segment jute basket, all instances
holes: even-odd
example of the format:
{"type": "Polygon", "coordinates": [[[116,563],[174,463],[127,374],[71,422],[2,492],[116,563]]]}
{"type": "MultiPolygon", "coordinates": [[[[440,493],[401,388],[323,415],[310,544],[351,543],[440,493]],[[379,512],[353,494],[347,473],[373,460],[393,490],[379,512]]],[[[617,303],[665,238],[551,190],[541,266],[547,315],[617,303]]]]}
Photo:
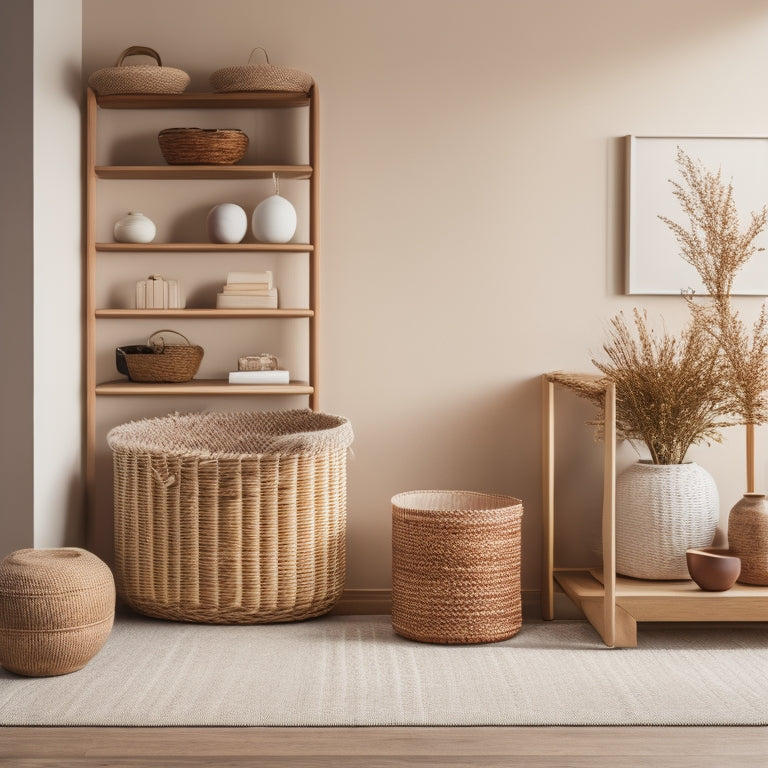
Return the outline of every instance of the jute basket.
{"type": "Polygon", "coordinates": [[[238,129],[169,128],[159,132],[158,139],[162,155],[169,164],[182,165],[217,164],[222,165],[233,164],[241,160],[247,149],[249,141],[248,136],[242,131],[238,129]]]}
{"type": "Polygon", "coordinates": [[[131,46],[121,53],[114,66],[97,70],[89,76],[88,83],[97,95],[126,94],[149,94],[154,93],[171,94],[182,93],[190,83],[190,76],[182,70],[163,66],[159,54],[153,49],[143,46],[131,46]],[[143,55],[153,57],[158,65],[123,65],[124,58],[135,55],[143,55]]]}
{"type": "Polygon", "coordinates": [[[90,552],[75,548],[25,549],[14,552],[0,562],[0,664],[10,671],[27,676],[47,676],[65,674],[81,669],[102,648],[113,626],[115,603],[115,586],[111,571],[106,564],[90,552]]]}
{"type": "Polygon", "coordinates": [[[146,345],[128,345],[116,349],[116,366],[119,372],[129,377],[132,382],[179,383],[191,380],[197,372],[204,354],[203,348],[198,345],[192,345],[186,336],[170,329],[163,329],[150,334],[146,345]],[[185,340],[186,344],[167,344],[162,333],[173,333],[185,340]]]}
{"type": "Polygon", "coordinates": [[[398,494],[392,498],[392,534],[393,556],[392,625],[397,634],[417,641],[454,644],[493,642],[515,636],[522,624],[522,610],[520,580],[522,501],[508,496],[462,491],[415,491],[398,494]]]}
{"type": "Polygon", "coordinates": [[[247,66],[231,66],[217,70],[210,75],[209,82],[216,92],[247,92],[270,91],[297,92],[308,93],[314,82],[310,75],[300,70],[288,67],[271,65],[266,50],[261,47],[257,47],[252,50],[247,66]],[[265,64],[250,64],[256,51],[262,51],[266,60],[265,64]]]}
{"type": "Polygon", "coordinates": [[[343,418],[302,409],[270,412],[187,414],[132,422],[112,429],[107,438],[114,457],[115,574],[119,594],[138,612],[161,618],[206,623],[254,624],[305,619],[328,612],[341,595],[345,579],[346,453],[353,439],[351,425],[343,418]]]}

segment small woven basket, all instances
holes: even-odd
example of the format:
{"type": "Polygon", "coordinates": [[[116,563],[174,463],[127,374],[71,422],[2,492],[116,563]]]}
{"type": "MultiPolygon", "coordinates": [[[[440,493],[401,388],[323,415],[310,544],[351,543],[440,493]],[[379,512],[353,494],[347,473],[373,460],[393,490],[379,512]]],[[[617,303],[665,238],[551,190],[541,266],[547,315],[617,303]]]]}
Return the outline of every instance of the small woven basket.
{"type": "Polygon", "coordinates": [[[115,583],[109,567],[92,553],[76,548],[26,549],[15,551],[0,562],[0,664],[10,671],[27,676],[46,676],[67,674],[82,668],[102,648],[112,630],[115,607],[115,583]]]}
{"type": "Polygon", "coordinates": [[[182,165],[217,164],[223,165],[237,163],[245,154],[249,141],[248,136],[242,131],[238,129],[169,128],[159,132],[158,139],[161,151],[168,164],[182,165]]]}
{"type": "Polygon", "coordinates": [[[170,329],[164,329],[155,332],[149,336],[146,345],[130,345],[116,348],[116,366],[119,372],[128,376],[130,380],[136,382],[179,383],[191,380],[197,372],[204,354],[203,348],[190,343],[186,336],[170,329]],[[166,344],[164,338],[158,334],[172,333],[182,337],[187,344],[166,344]],[[159,340],[154,339],[159,336],[159,340]]]}
{"type": "Polygon", "coordinates": [[[343,418],[303,409],[271,412],[187,414],[132,422],[112,429],[106,438],[114,456],[115,575],[119,594],[138,612],[161,618],[204,623],[251,624],[300,620],[327,613],[341,596],[345,575],[346,487],[346,452],[353,439],[351,425],[343,418]]]}
{"type": "Polygon", "coordinates": [[[398,494],[392,498],[392,538],[393,550],[392,573],[392,625],[397,633],[407,638],[424,642],[455,644],[493,642],[509,638],[518,632],[522,624],[520,576],[522,501],[508,496],[462,491],[414,491],[398,494]]]}
{"type": "Polygon", "coordinates": [[[310,75],[300,70],[282,66],[271,65],[266,50],[261,47],[257,47],[252,50],[247,66],[231,66],[217,70],[210,75],[209,82],[216,92],[246,92],[273,91],[309,93],[314,81],[310,75]],[[266,60],[265,64],[253,65],[251,61],[256,51],[263,51],[266,60]]]}
{"type": "Polygon", "coordinates": [[[117,59],[115,66],[97,70],[91,74],[88,80],[89,86],[99,95],[124,94],[149,94],[153,93],[170,94],[182,93],[190,83],[190,76],[182,70],[163,66],[159,54],[153,49],[143,46],[131,46],[123,51],[117,59]],[[123,61],[127,56],[144,55],[156,59],[157,65],[136,65],[124,66],[123,61]]]}

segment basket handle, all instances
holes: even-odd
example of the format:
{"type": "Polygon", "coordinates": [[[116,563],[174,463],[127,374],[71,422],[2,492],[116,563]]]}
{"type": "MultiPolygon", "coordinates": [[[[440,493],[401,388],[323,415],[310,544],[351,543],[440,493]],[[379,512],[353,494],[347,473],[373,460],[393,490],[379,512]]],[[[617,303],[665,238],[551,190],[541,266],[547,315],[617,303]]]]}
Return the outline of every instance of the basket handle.
{"type": "Polygon", "coordinates": [[[270,64],[268,56],[266,49],[260,46],[257,46],[252,50],[248,60],[248,65],[251,65],[251,61],[255,52],[259,50],[263,52],[266,60],[266,64],[268,65],[270,64]]]}
{"type": "Polygon", "coordinates": [[[149,336],[147,340],[147,345],[152,347],[156,353],[162,353],[165,348],[165,341],[161,336],[159,342],[153,342],[152,339],[157,335],[163,333],[173,333],[181,337],[186,341],[187,345],[192,346],[188,338],[181,333],[171,329],[163,329],[156,331],[149,336]]]}
{"type": "Polygon", "coordinates": [[[140,55],[144,55],[149,56],[155,59],[159,67],[162,67],[161,59],[158,53],[154,49],[144,46],[130,46],[121,53],[116,62],[115,66],[118,67],[122,66],[124,60],[127,56],[140,55]]]}

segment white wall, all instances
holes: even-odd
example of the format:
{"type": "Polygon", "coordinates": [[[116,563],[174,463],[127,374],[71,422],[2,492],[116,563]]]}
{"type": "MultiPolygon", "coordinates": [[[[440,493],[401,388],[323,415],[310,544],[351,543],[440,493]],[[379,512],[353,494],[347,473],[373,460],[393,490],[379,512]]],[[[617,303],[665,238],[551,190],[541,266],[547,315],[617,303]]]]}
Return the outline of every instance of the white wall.
{"type": "Polygon", "coordinates": [[[84,100],[81,82],[82,0],[34,0],[34,429],[34,546],[43,547],[82,543],[84,526],[82,476],[83,415],[82,398],[82,208],[81,105],[84,100]]]}
{"type": "MultiPolygon", "coordinates": [[[[619,137],[628,134],[762,134],[768,122],[763,74],[768,70],[768,6],[761,0],[406,0],[137,0],[84,0],[83,74],[112,64],[121,50],[136,43],[159,50],[165,64],[190,71],[193,90],[208,90],[207,77],[215,68],[245,62],[253,46],[266,45],[273,63],[300,67],[316,77],[321,95],[323,227],[322,320],[322,409],[349,417],[357,435],[349,471],[348,587],[387,587],[390,579],[390,497],[398,491],[420,488],[460,488],[509,493],[525,501],[523,587],[536,588],[539,581],[540,452],[540,373],[555,369],[588,370],[591,353],[598,352],[609,316],[640,303],[677,328],[685,315],[681,302],[673,297],[639,299],[621,296],[623,176],[619,137]]],[[[568,404],[565,409],[563,477],[558,486],[565,537],[558,554],[571,562],[589,556],[596,529],[579,521],[582,512],[590,518],[600,494],[599,451],[582,423],[589,410],[568,404]]],[[[694,457],[716,475],[725,514],[743,491],[742,434],[734,429],[723,446],[697,451],[694,457]]],[[[765,484],[768,447],[761,433],[759,480],[765,484]]],[[[744,299],[745,312],[756,310],[759,301],[744,299]]],[[[185,409],[181,400],[166,409],[185,409]]]]}

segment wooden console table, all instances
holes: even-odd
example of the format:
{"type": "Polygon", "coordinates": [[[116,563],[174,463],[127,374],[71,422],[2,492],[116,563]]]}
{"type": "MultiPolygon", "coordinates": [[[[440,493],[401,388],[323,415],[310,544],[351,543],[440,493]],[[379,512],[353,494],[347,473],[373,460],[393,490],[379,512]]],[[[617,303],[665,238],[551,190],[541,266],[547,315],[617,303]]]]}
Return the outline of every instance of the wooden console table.
{"type": "Polygon", "coordinates": [[[555,584],[559,586],[583,612],[608,647],[637,647],[637,622],[741,622],[768,621],[768,587],[737,584],[726,592],[704,592],[692,581],[650,581],[617,576],[615,570],[616,393],[614,384],[596,376],[555,372],[542,375],[542,420],[543,558],[542,615],[545,620],[553,620],[555,584]],[[555,509],[554,489],[555,455],[554,445],[555,423],[555,389],[558,385],[566,388],[577,377],[580,385],[593,387],[602,393],[604,425],[603,503],[602,508],[602,569],[564,569],[554,564],[555,509]]]}

